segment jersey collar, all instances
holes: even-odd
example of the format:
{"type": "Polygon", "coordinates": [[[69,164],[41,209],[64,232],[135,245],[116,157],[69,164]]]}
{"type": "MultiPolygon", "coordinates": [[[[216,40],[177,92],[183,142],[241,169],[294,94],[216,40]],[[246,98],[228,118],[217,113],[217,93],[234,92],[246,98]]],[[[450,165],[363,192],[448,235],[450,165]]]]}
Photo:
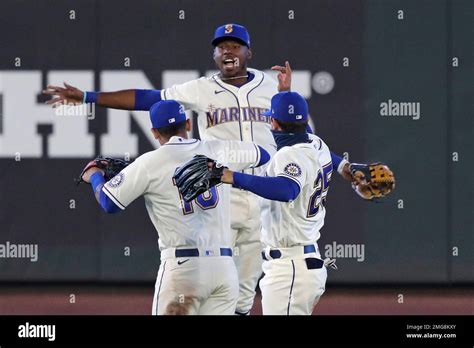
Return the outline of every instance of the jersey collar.
{"type": "Polygon", "coordinates": [[[167,143],[163,144],[164,145],[183,144],[195,143],[199,140],[191,138],[189,139],[185,139],[181,137],[177,136],[172,136],[167,143]]]}
{"type": "Polygon", "coordinates": [[[215,82],[224,88],[235,92],[253,88],[261,83],[263,78],[264,78],[264,75],[262,71],[251,68],[247,68],[247,71],[252,73],[255,77],[250,81],[239,87],[234,86],[230,84],[228,84],[221,80],[217,78],[215,78],[215,82]]]}

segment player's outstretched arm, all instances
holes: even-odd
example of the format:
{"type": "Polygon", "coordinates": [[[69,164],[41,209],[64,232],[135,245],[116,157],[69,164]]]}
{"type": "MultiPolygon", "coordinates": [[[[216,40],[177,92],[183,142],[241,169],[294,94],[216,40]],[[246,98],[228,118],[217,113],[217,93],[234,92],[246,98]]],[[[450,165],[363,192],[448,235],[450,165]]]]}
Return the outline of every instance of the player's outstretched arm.
{"type": "Polygon", "coordinates": [[[300,186],[293,180],[282,176],[272,177],[265,176],[264,177],[235,172],[225,169],[221,178],[221,182],[229,184],[232,184],[233,187],[243,189],[252,192],[261,197],[271,200],[286,202],[296,199],[300,192],[300,186]]]}
{"type": "Polygon", "coordinates": [[[52,96],[52,98],[45,103],[56,107],[65,104],[72,104],[76,105],[84,103],[94,103],[103,107],[130,110],[148,110],[155,103],[161,100],[160,90],[141,90],[135,89],[123,90],[112,92],[86,92],[79,89],[64,82],[64,87],[48,85],[46,90],[43,90],[43,94],[52,96]]]}

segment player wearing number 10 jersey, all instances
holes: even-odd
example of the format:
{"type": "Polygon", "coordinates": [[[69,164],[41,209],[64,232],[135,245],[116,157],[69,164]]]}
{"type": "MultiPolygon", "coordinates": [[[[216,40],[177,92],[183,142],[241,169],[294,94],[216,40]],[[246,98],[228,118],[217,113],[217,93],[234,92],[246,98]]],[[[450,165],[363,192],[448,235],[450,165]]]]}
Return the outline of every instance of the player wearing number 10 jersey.
{"type": "Polygon", "coordinates": [[[186,119],[184,108],[175,101],[160,101],[150,108],[150,115],[153,126],[152,133],[162,146],[159,149],[143,154],[111,180],[105,183],[101,173],[92,174],[91,181],[95,193],[100,192],[99,202],[108,213],[123,210],[138,197],[143,196],[149,216],[159,235],[159,245],[161,253],[161,262],[156,283],[152,314],[200,314],[229,315],[234,314],[238,298],[239,289],[238,274],[232,258],[233,241],[230,226],[230,187],[226,185],[215,186],[192,201],[187,203],[180,195],[173,178],[175,169],[198,154],[218,159],[223,164],[235,170],[242,170],[259,166],[267,162],[270,157],[266,151],[252,142],[187,139],[187,133],[190,129],[190,121],[186,119]]]}

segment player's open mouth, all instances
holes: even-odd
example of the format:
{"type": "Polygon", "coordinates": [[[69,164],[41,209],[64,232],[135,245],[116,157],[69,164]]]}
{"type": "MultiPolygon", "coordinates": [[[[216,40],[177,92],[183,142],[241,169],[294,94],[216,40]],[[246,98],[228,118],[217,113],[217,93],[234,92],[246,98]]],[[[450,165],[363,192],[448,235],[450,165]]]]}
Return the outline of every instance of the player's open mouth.
{"type": "Polygon", "coordinates": [[[225,59],[224,61],[223,59],[223,63],[224,67],[234,67],[235,65],[235,59],[225,59]]]}

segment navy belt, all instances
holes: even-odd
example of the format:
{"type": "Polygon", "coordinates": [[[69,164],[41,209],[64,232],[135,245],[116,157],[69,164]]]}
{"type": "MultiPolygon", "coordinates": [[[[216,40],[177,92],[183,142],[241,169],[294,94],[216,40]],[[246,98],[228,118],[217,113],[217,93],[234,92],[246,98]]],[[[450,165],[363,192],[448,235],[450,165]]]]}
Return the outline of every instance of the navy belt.
{"type": "MultiPolygon", "coordinates": [[[[176,250],[175,251],[175,256],[176,258],[181,257],[196,257],[200,256],[199,250],[197,249],[178,249],[176,250]]],[[[232,249],[228,248],[220,248],[220,256],[232,256],[232,249]]],[[[205,253],[207,254],[204,256],[213,256],[210,254],[205,253]]]]}
{"type": "MultiPolygon", "coordinates": [[[[279,259],[281,256],[281,251],[277,249],[274,249],[270,250],[269,254],[272,259],[279,259]]],[[[316,252],[316,249],[314,245],[307,245],[303,246],[304,255],[305,254],[316,252]]],[[[262,252],[262,258],[267,261],[268,261],[267,256],[266,258],[265,252],[262,252]]]]}

